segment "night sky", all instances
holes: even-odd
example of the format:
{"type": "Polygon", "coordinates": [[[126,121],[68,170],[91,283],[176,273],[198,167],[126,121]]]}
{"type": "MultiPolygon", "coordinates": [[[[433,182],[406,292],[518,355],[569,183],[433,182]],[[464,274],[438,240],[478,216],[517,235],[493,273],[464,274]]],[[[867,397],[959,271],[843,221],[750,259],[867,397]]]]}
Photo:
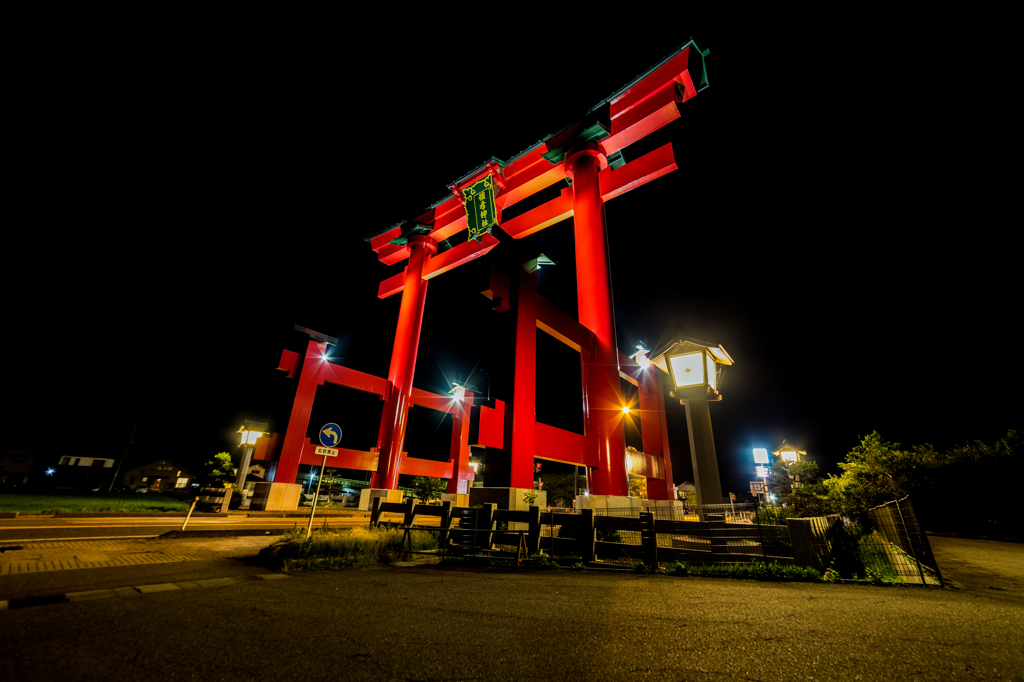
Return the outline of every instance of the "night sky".
{"type": "MultiPolygon", "coordinates": [[[[194,45],[187,57],[165,51],[132,60],[114,49],[54,71],[47,95],[61,107],[24,104],[52,132],[24,173],[33,209],[9,223],[3,256],[6,372],[0,449],[29,449],[48,461],[64,455],[119,457],[137,420],[131,460],[138,465],[163,456],[193,468],[221,450],[236,454],[234,433],[245,418],[264,419],[283,432],[296,385],[275,369],[282,348],[304,348],[296,323],[339,338],[333,361],[380,377],[387,374],[400,297],[376,299],[377,284],[403,267],[381,265],[363,238],[420,214],[447,194],[447,186],[492,156],[506,160],[571,122],[692,37],[708,56],[709,87],[683,106],[683,117],[625,152],[627,161],[670,141],[680,169],[606,204],[619,349],[629,355],[637,340],[659,350],[680,324],[695,338],[721,343],[735,360],[711,409],[724,491],[746,492],[754,471],[750,449],[788,441],[805,449],[827,472],[872,429],[904,445],[930,442],[940,448],[978,438],[990,443],[1021,423],[1022,366],[1016,329],[1020,303],[1019,259],[989,236],[992,217],[969,207],[969,184],[947,194],[928,185],[938,161],[907,120],[883,102],[853,103],[831,82],[846,71],[812,68],[813,76],[771,78],[764,53],[748,45],[716,44],[707,33],[679,24],[626,32],[578,59],[563,39],[530,38],[558,56],[484,58],[473,46],[447,40],[441,48],[410,33],[367,44],[256,51],[194,45]]],[[[466,266],[430,281],[415,386],[440,393],[459,380],[487,388],[492,310],[478,290],[479,270],[466,266]]],[[[538,420],[571,429],[580,384],[576,354],[543,337],[539,345],[538,420]]],[[[320,392],[310,430],[329,420],[342,425],[346,447],[367,449],[374,444],[381,403],[369,395],[329,386],[320,392]]],[[[531,238],[556,264],[539,272],[540,293],[576,316],[572,223],[567,220],[531,238]]],[[[448,428],[425,409],[416,409],[408,443],[412,457],[448,448],[448,428]]],[[[691,478],[683,408],[670,405],[670,438],[677,484],[691,478]]]]}

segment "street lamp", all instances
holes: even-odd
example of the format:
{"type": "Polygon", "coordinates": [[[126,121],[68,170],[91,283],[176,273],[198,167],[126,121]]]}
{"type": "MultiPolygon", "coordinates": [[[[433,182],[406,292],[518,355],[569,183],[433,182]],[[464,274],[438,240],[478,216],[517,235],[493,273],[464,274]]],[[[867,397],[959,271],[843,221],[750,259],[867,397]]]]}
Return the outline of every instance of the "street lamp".
{"type": "Polygon", "coordinates": [[[806,451],[800,450],[789,444],[784,440],[777,451],[773,451],[773,454],[779,457],[784,461],[788,463],[793,463],[801,461],[803,457],[807,455],[806,451]]]}
{"type": "Polygon", "coordinates": [[[246,420],[237,433],[240,434],[240,442],[239,447],[245,447],[244,453],[241,464],[236,479],[236,487],[241,491],[244,489],[245,479],[253,451],[258,439],[267,432],[267,424],[262,422],[257,422],[246,420]]]}
{"type": "Polygon", "coordinates": [[[706,396],[708,400],[716,401],[722,399],[719,393],[720,377],[723,367],[732,365],[733,361],[724,348],[689,339],[684,339],[677,342],[652,361],[670,374],[675,388],[682,398],[706,396]]]}
{"type": "Polygon", "coordinates": [[[733,360],[722,346],[703,342],[688,338],[684,338],[675,342],[651,359],[651,363],[670,375],[673,388],[670,392],[671,396],[680,399],[681,404],[685,404],[698,505],[704,518],[703,504],[721,504],[723,499],[712,430],[708,402],[721,400],[720,388],[722,368],[733,364],[733,360]]]}

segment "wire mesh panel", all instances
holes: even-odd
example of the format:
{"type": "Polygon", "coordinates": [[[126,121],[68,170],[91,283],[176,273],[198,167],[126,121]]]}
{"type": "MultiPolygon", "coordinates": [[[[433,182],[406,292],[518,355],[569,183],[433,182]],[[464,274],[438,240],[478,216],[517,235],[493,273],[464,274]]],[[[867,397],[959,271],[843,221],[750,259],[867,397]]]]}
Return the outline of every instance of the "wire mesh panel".
{"type": "Polygon", "coordinates": [[[941,574],[935,561],[926,535],[921,527],[908,497],[869,509],[868,516],[872,525],[872,532],[861,537],[859,543],[860,557],[866,571],[870,570],[883,579],[893,580],[898,579],[908,583],[942,585],[941,574]]]}
{"type": "Polygon", "coordinates": [[[659,563],[684,562],[690,564],[746,563],[753,561],[776,561],[783,564],[793,563],[788,531],[785,526],[763,526],[752,522],[756,515],[756,504],[737,505],[707,505],[692,509],[679,520],[666,518],[665,514],[656,514],[658,557],[659,563]]]}
{"type": "Polygon", "coordinates": [[[583,557],[586,552],[582,544],[588,539],[587,535],[590,530],[589,523],[577,510],[558,508],[541,514],[540,539],[539,545],[540,549],[555,559],[564,560],[578,560],[583,557]]]}
{"type": "Polygon", "coordinates": [[[628,508],[594,509],[595,542],[595,559],[610,564],[631,566],[644,559],[645,553],[643,541],[644,522],[641,518],[642,509],[635,507],[628,508]]]}

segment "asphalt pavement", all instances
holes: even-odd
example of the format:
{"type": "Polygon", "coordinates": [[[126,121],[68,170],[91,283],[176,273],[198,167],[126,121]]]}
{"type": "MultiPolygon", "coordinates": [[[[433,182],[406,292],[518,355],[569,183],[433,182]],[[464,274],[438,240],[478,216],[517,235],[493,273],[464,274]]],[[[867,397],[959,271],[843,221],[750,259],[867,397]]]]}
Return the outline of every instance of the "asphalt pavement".
{"type": "MultiPolygon", "coordinates": [[[[946,538],[931,539],[949,588],[784,583],[588,572],[471,570],[424,566],[384,566],[319,573],[273,574],[245,559],[264,538],[236,538],[253,544],[250,548],[219,546],[237,555],[136,566],[55,570],[32,573],[78,580],[79,591],[66,590],[61,603],[26,604],[0,612],[0,653],[13,680],[107,680],[117,677],[152,680],[330,680],[341,679],[452,680],[914,680],[1024,680],[1024,545],[946,538]],[[131,571],[164,570],[171,566],[194,571],[189,575],[142,576],[150,582],[133,582],[131,571]],[[204,577],[203,566],[218,566],[222,574],[204,577]]],[[[213,550],[190,539],[189,551],[213,550]]],[[[0,576],[0,586],[24,576],[0,576]]]]}
{"type": "Polygon", "coordinates": [[[321,573],[297,573],[283,579],[163,586],[130,598],[118,595],[0,612],[0,640],[12,679],[55,680],[107,680],[116,678],[164,680],[684,680],[1020,680],[1024,660],[1022,605],[953,590],[790,583],[560,571],[507,571],[383,566],[321,573]]]}

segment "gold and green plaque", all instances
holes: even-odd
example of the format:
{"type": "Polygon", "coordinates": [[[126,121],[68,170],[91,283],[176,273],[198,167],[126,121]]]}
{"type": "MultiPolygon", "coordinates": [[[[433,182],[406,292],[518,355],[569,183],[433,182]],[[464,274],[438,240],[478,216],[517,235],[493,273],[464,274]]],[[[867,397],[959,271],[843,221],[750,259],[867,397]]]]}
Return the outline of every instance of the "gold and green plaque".
{"type": "Polygon", "coordinates": [[[465,205],[468,221],[468,238],[480,241],[484,235],[491,232],[491,228],[498,224],[495,200],[495,188],[494,181],[491,175],[487,175],[469,187],[461,190],[465,205]]]}

